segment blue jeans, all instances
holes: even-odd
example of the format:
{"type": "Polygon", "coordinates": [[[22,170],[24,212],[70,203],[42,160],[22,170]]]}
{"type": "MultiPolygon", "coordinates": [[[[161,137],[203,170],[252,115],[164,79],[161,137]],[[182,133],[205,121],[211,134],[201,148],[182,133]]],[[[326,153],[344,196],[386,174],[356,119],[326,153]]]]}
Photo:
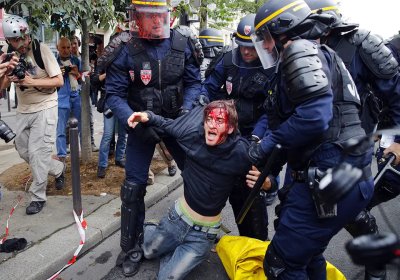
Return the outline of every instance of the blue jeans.
{"type": "Polygon", "coordinates": [[[74,97],[70,97],[70,108],[58,108],[58,112],[57,135],[56,143],[57,151],[57,157],[66,157],[67,153],[66,148],[66,128],[68,120],[69,120],[70,114],[75,117],[78,121],[78,125],[79,133],[81,130],[81,99],[79,95],[74,97]]]}
{"type": "Polygon", "coordinates": [[[99,152],[99,157],[98,166],[106,168],[108,164],[108,158],[111,140],[114,136],[114,132],[116,128],[118,131],[118,137],[116,145],[115,160],[119,161],[123,160],[125,154],[126,142],[126,136],[127,134],[124,126],[119,123],[116,117],[112,116],[114,117],[108,118],[104,117],[104,123],[103,134],[100,145],[99,152]]]}
{"type": "Polygon", "coordinates": [[[196,230],[188,224],[179,216],[174,207],[171,207],[167,216],[164,216],[159,225],[146,225],[144,228],[144,241],[142,247],[144,252],[144,256],[148,259],[160,257],[160,266],[158,276],[158,280],[171,279],[177,280],[183,278],[193,269],[208,257],[210,251],[218,234],[212,234],[196,230]]]}

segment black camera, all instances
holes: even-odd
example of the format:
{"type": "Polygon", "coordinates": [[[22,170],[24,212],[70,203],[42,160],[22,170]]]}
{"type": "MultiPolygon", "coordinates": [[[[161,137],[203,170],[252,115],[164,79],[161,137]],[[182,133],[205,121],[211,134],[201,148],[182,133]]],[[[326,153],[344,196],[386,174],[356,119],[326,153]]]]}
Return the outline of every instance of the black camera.
{"type": "Polygon", "coordinates": [[[18,64],[15,67],[10,75],[14,75],[20,80],[24,79],[25,77],[25,72],[26,72],[28,68],[28,64],[24,58],[25,57],[20,57],[18,64]]]}
{"type": "Polygon", "coordinates": [[[65,75],[69,74],[70,71],[71,73],[72,67],[71,66],[64,66],[65,75]]]}
{"type": "Polygon", "coordinates": [[[2,120],[0,120],[0,138],[4,140],[7,143],[14,139],[16,135],[6,123],[2,120]]]}

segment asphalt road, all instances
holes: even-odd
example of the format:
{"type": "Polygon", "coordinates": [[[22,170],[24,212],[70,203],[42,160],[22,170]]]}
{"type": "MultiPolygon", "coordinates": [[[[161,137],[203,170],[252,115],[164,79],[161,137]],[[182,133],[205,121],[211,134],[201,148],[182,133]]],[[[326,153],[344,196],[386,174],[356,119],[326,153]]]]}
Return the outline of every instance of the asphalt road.
{"type": "MultiPolygon", "coordinates": [[[[122,274],[120,269],[115,267],[115,260],[120,250],[119,245],[119,231],[77,261],[77,263],[69,268],[60,275],[62,279],[67,280],[71,279],[78,280],[103,279],[103,280],[126,279],[156,279],[158,267],[158,261],[144,261],[139,272],[135,277],[129,278],[125,278],[122,274]]],[[[324,254],[326,259],[336,266],[343,272],[347,279],[353,280],[364,279],[363,268],[355,265],[351,261],[344,248],[345,243],[352,238],[344,229],[333,238],[324,254]]],[[[189,274],[186,279],[196,280],[205,279],[229,279],[216,253],[212,252],[210,258],[189,274]]],[[[161,218],[173,203],[183,192],[182,186],[161,201],[149,209],[146,214],[148,218],[161,218]]],[[[400,211],[399,202],[398,198],[390,202],[384,204],[383,211],[399,234],[400,211]]],[[[233,235],[238,234],[230,204],[227,204],[223,211],[223,223],[231,230],[233,235]]],[[[381,231],[390,231],[386,222],[382,215],[381,211],[377,208],[372,211],[376,218],[381,231]]],[[[390,266],[388,272],[387,280],[396,280],[400,279],[400,267],[390,266]]],[[[270,222],[273,221],[273,205],[269,209],[270,222]]],[[[270,228],[270,236],[273,236],[274,231],[270,228]]]]}

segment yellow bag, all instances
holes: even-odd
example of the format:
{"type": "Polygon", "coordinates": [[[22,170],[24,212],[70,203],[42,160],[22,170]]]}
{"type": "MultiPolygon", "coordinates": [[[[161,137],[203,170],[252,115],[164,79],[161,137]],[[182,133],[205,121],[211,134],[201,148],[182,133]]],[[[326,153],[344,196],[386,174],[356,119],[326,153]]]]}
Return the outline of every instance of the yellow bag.
{"type": "MultiPolygon", "coordinates": [[[[221,238],[216,247],[216,250],[219,256],[230,279],[235,280],[249,279],[262,280],[266,279],[263,268],[263,261],[265,253],[270,241],[264,241],[266,242],[251,238],[239,236],[230,236],[226,235],[221,238]]],[[[346,280],[345,276],[334,266],[327,261],[327,280],[346,280]]]]}

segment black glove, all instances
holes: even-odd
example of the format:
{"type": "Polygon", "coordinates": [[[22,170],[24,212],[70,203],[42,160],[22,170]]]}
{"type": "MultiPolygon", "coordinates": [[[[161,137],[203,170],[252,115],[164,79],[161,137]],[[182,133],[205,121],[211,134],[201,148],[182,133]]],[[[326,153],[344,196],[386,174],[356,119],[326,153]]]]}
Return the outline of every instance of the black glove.
{"type": "Polygon", "coordinates": [[[21,250],[25,248],[27,244],[27,240],[24,238],[14,238],[10,239],[7,239],[4,243],[0,245],[0,252],[4,252],[8,253],[21,250]]]}
{"type": "Polygon", "coordinates": [[[144,143],[149,143],[156,144],[160,142],[161,141],[160,137],[157,133],[154,128],[150,126],[146,126],[142,123],[138,123],[134,129],[133,130],[136,136],[144,143]]]}
{"type": "Polygon", "coordinates": [[[250,146],[248,151],[248,155],[252,164],[256,166],[256,167],[263,166],[266,162],[266,154],[262,149],[260,144],[256,142],[252,142],[250,146]]]}

